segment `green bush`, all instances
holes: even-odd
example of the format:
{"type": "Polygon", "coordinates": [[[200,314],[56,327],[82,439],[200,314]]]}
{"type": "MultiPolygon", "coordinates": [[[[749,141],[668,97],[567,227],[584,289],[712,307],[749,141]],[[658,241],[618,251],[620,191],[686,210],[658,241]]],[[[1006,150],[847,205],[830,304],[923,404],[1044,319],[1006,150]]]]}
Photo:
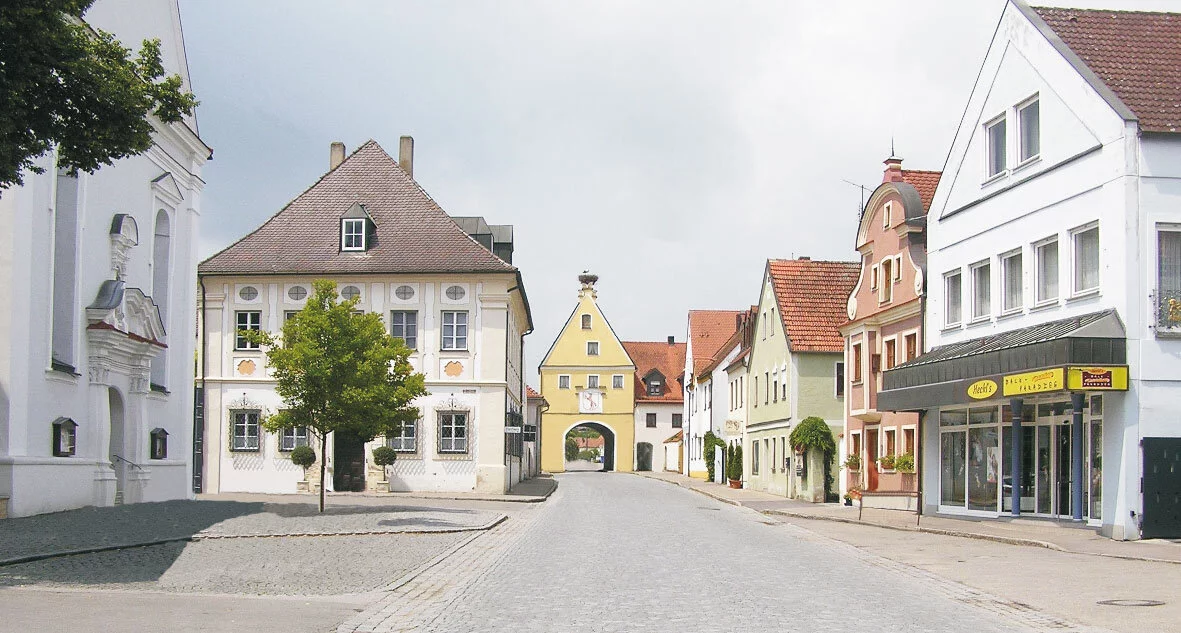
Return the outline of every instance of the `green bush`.
{"type": "Polygon", "coordinates": [[[566,460],[574,460],[578,458],[579,448],[577,441],[572,437],[567,437],[565,443],[565,456],[566,460]]]}
{"type": "Polygon", "coordinates": [[[290,458],[293,464],[306,469],[315,463],[317,459],[314,450],[309,446],[306,445],[297,446],[291,451],[290,458]]]}
{"type": "Polygon", "coordinates": [[[901,473],[915,473],[915,461],[913,453],[907,453],[896,457],[894,466],[897,471],[901,473]]]}
{"type": "Polygon", "coordinates": [[[396,451],[392,448],[388,446],[379,446],[372,451],[374,462],[376,465],[384,467],[395,463],[397,455],[396,451]]]}
{"type": "Polygon", "coordinates": [[[793,429],[789,438],[790,444],[800,452],[805,452],[809,450],[818,450],[824,453],[824,486],[826,499],[830,496],[833,486],[834,478],[830,470],[827,466],[833,462],[836,451],[836,444],[830,428],[823,419],[813,416],[809,416],[793,429]]]}
{"type": "Polygon", "coordinates": [[[706,432],[703,441],[703,458],[707,466],[708,480],[712,482],[715,478],[715,466],[716,450],[718,446],[725,447],[725,443],[720,440],[711,430],[706,432]]]}

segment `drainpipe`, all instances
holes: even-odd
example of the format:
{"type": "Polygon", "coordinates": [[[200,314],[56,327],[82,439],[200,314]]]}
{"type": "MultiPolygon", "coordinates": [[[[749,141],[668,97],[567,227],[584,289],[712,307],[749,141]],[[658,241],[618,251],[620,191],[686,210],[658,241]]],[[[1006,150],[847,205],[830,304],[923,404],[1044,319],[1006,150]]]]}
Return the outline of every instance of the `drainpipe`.
{"type": "Polygon", "coordinates": [[[1085,393],[1071,393],[1072,411],[1072,441],[1073,463],[1072,472],[1073,522],[1083,522],[1083,408],[1085,400],[1085,393]]]}
{"type": "MultiPolygon", "coordinates": [[[[206,287],[202,276],[198,276],[198,280],[201,291],[201,352],[200,375],[203,423],[201,431],[203,435],[208,420],[206,380],[207,353],[206,355],[207,339],[206,287]]],[[[202,464],[193,464],[193,468],[201,468],[201,493],[205,487],[204,472],[205,444],[202,436],[202,464]]]]}
{"type": "Polygon", "coordinates": [[[1011,420],[1013,438],[1012,445],[1011,486],[1011,516],[1018,517],[1022,514],[1020,504],[1021,500],[1020,485],[1021,476],[1022,434],[1023,400],[1019,398],[1012,398],[1010,402],[1012,421],[1011,420]]]}

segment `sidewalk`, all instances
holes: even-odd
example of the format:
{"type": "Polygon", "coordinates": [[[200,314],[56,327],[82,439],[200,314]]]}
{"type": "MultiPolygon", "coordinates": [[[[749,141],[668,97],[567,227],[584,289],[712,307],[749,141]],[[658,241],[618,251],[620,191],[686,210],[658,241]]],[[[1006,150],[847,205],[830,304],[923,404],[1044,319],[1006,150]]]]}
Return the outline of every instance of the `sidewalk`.
{"type": "Polygon", "coordinates": [[[1066,552],[1127,559],[1181,564],[1181,545],[1165,540],[1116,541],[1099,535],[1095,530],[1068,523],[1034,519],[994,519],[980,520],[934,515],[919,516],[910,512],[866,508],[858,520],[858,506],[849,507],[837,504],[814,504],[751,490],[736,489],[687,477],[678,473],[658,472],[638,472],[634,474],[681,486],[726,503],[749,508],[770,515],[861,524],[883,528],[987,540],[1009,544],[1041,547],[1066,552]]]}
{"type": "MultiPolygon", "coordinates": [[[[355,492],[338,492],[328,491],[327,496],[327,504],[352,503],[371,504],[371,500],[394,500],[413,499],[436,500],[479,501],[521,503],[537,503],[545,501],[557,488],[557,482],[547,472],[519,483],[504,494],[493,494],[469,492],[389,492],[377,491],[355,492]]],[[[279,501],[314,500],[318,498],[318,492],[273,494],[263,493],[203,493],[196,495],[199,500],[267,501],[279,501]]]]}

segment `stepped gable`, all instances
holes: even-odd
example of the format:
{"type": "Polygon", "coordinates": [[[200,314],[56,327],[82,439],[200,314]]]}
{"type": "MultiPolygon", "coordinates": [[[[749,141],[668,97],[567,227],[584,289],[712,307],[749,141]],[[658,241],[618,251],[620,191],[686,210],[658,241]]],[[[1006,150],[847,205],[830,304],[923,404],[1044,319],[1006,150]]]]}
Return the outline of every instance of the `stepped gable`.
{"type": "Polygon", "coordinates": [[[517,272],[516,268],[502,261],[464,232],[443,210],[375,141],[369,140],[258,228],[233,244],[202,262],[197,269],[200,274],[260,274],[293,273],[301,274],[517,272]],[[377,227],[373,245],[365,252],[341,252],[341,217],[359,202],[377,227]]]}

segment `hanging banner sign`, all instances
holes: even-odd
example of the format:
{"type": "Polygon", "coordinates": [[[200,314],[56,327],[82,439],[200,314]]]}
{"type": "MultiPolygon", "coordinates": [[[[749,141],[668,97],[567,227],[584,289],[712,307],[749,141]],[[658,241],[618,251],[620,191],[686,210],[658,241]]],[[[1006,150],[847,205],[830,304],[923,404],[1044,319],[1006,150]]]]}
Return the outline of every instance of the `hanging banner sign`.
{"type": "Polygon", "coordinates": [[[1008,396],[1028,394],[1062,390],[1065,385],[1065,373],[1064,368],[1059,367],[1037,371],[1007,375],[1003,379],[1003,395],[1008,396]]]}
{"type": "Polygon", "coordinates": [[[1128,368],[1124,366],[1109,366],[1075,367],[1067,367],[1067,388],[1073,390],[1099,391],[1108,390],[1127,390],[1128,376],[1128,368]]]}

